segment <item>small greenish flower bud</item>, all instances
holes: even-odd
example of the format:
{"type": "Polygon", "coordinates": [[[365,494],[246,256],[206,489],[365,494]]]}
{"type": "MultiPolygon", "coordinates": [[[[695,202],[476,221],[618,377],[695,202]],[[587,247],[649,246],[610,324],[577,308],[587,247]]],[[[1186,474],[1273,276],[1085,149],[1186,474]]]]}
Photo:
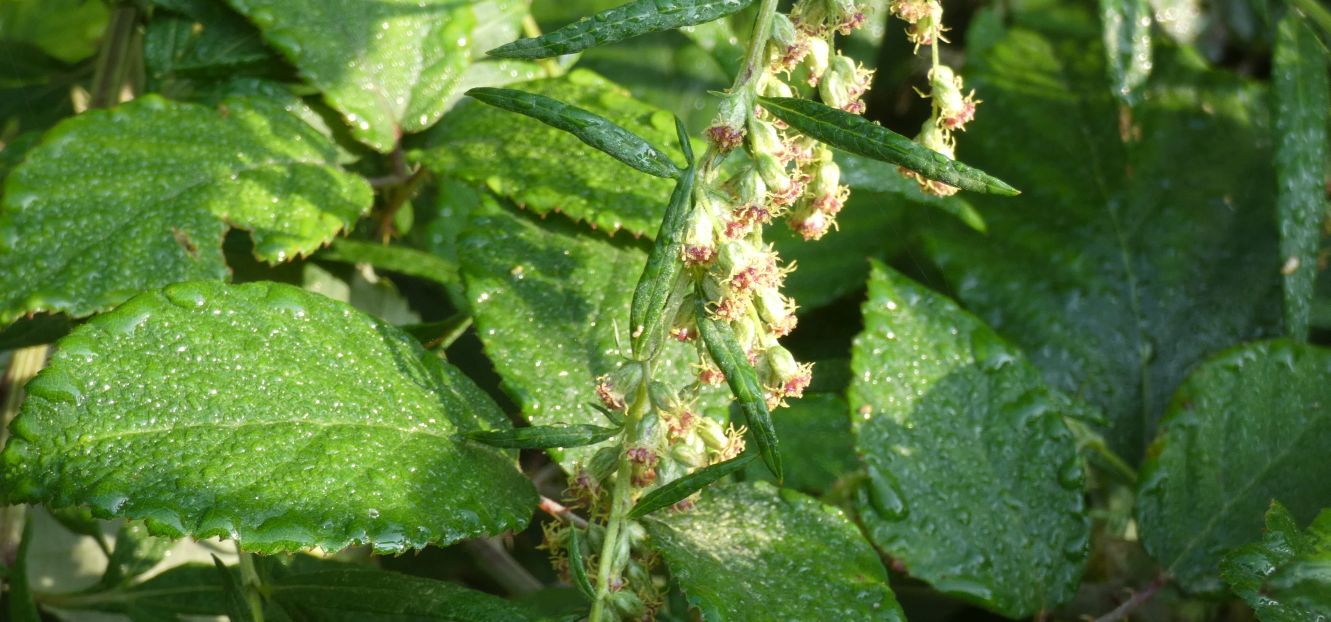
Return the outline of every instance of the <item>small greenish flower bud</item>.
{"type": "Polygon", "coordinates": [[[956,76],[950,68],[944,65],[940,65],[932,70],[930,75],[931,95],[939,125],[946,130],[964,130],[964,126],[974,119],[976,104],[981,103],[974,99],[974,91],[963,95],[963,82],[961,76],[956,76]]]}
{"type": "Polygon", "coordinates": [[[664,383],[659,381],[650,381],[648,385],[648,394],[652,404],[657,410],[664,412],[671,413],[675,412],[681,408],[680,402],[674,390],[664,383]]]}
{"type": "Polygon", "coordinates": [[[801,397],[804,391],[809,385],[812,378],[811,372],[812,364],[798,364],[789,351],[779,345],[773,345],[764,354],[765,361],[767,366],[765,378],[771,391],[778,395],[778,402],[785,397],[801,397]]]}
{"type": "Polygon", "coordinates": [[[635,437],[632,441],[637,445],[648,447],[656,447],[659,443],[663,429],[661,423],[661,417],[657,412],[653,411],[643,415],[635,429],[635,437]]]}
{"type": "Polygon", "coordinates": [[[790,13],[792,21],[800,31],[813,35],[820,35],[825,32],[828,15],[828,8],[825,0],[798,0],[795,4],[790,13]]]}
{"type": "Polygon", "coordinates": [[[619,452],[617,447],[603,447],[596,452],[588,463],[586,470],[599,481],[603,481],[610,477],[618,467],[619,452]]]}
{"type": "Polygon", "coordinates": [[[754,167],[749,167],[737,176],[736,181],[737,194],[740,202],[744,206],[765,204],[767,197],[767,187],[758,171],[754,167]]]}
{"type": "Polygon", "coordinates": [[[768,153],[758,153],[755,159],[756,167],[768,189],[768,195],[771,202],[777,208],[789,206],[795,202],[803,191],[804,183],[802,178],[794,177],[788,174],[784,163],[777,157],[768,153]]]}
{"type": "Polygon", "coordinates": [[[723,98],[719,106],[717,115],[712,124],[706,131],[706,135],[713,146],[723,153],[731,151],[743,143],[747,118],[751,117],[752,109],[747,97],[742,93],[734,93],[723,98]]]}
{"type": "Polygon", "coordinates": [[[942,22],[943,14],[943,6],[936,0],[929,0],[924,8],[923,14],[906,28],[907,37],[916,47],[933,45],[939,40],[947,41],[941,36],[945,29],[942,22]]]}
{"type": "Polygon", "coordinates": [[[750,348],[758,341],[758,337],[760,332],[758,327],[751,317],[746,315],[733,323],[736,337],[736,341],[746,350],[750,348]]]}
{"type": "Polygon", "coordinates": [[[895,16],[904,21],[910,24],[914,24],[929,15],[931,10],[930,6],[936,0],[890,0],[888,7],[889,11],[895,16]]]}
{"type": "Polygon", "coordinates": [[[636,561],[631,559],[626,567],[625,574],[632,585],[651,585],[651,575],[644,566],[636,561]]]}
{"type": "Polygon", "coordinates": [[[798,39],[798,32],[794,24],[788,16],[779,12],[774,14],[772,23],[770,36],[773,43],[782,48],[795,45],[798,39]]]}
{"type": "Polygon", "coordinates": [[[642,381],[643,371],[640,363],[630,362],[625,364],[611,374],[599,377],[595,389],[604,406],[612,410],[624,410],[626,396],[636,393],[642,381]]]}
{"type": "Polygon", "coordinates": [[[691,468],[700,468],[708,464],[708,460],[704,451],[700,451],[685,445],[676,445],[671,450],[671,455],[673,459],[691,468]]]}
{"type": "Polygon", "coordinates": [[[716,251],[714,217],[704,209],[695,209],[691,215],[685,235],[682,251],[682,261],[689,265],[706,265],[714,259],[716,251]]]}
{"type": "Polygon", "coordinates": [[[778,130],[773,123],[754,117],[749,121],[750,141],[750,148],[754,154],[769,154],[784,159],[785,155],[785,144],[778,130]]]}
{"type": "Polygon", "coordinates": [[[799,234],[804,240],[808,241],[821,239],[825,234],[835,227],[835,220],[832,215],[815,208],[813,201],[803,201],[797,209],[792,211],[787,221],[792,230],[799,234]]]}
{"type": "Polygon", "coordinates": [[[807,37],[808,51],[804,61],[809,73],[808,83],[812,86],[816,86],[823,78],[829,67],[829,59],[831,50],[826,40],[820,37],[807,37]]]}
{"type": "Polygon", "coordinates": [[[829,23],[831,27],[836,29],[841,35],[847,35],[864,25],[866,17],[866,7],[855,0],[830,0],[829,15],[829,23]]]}
{"type": "Polygon", "coordinates": [[[614,592],[610,595],[610,602],[613,607],[620,615],[621,619],[638,620],[644,618],[646,614],[646,608],[641,599],[631,590],[622,590],[614,592]]]}
{"type": "MultiPolygon", "coordinates": [[[[919,135],[915,138],[916,142],[951,159],[955,159],[954,152],[954,143],[949,133],[940,127],[936,118],[932,117],[924,122],[919,135]]],[[[918,183],[922,192],[938,196],[950,196],[958,193],[958,188],[930,179],[903,167],[899,167],[900,172],[918,183]]]]}
{"type": "Polygon", "coordinates": [[[872,76],[872,72],[858,65],[849,57],[838,54],[831,60],[827,74],[819,85],[820,96],[827,105],[857,114],[864,112],[864,104],[861,98],[867,90],[872,76]]]}
{"type": "Polygon", "coordinates": [[[767,323],[769,328],[776,337],[783,337],[790,333],[795,327],[797,322],[795,312],[796,308],[794,302],[789,298],[783,295],[777,288],[767,287],[759,290],[755,298],[755,305],[761,318],[767,323]]]}
{"type": "Polygon", "coordinates": [[[706,446],[712,450],[721,451],[728,445],[729,441],[725,430],[720,423],[709,417],[702,417],[699,422],[696,428],[698,435],[706,446]]]}
{"type": "Polygon", "coordinates": [[[838,165],[833,161],[829,159],[824,161],[819,164],[814,174],[811,190],[815,196],[822,194],[833,194],[838,190],[840,182],[840,170],[838,165]]]}

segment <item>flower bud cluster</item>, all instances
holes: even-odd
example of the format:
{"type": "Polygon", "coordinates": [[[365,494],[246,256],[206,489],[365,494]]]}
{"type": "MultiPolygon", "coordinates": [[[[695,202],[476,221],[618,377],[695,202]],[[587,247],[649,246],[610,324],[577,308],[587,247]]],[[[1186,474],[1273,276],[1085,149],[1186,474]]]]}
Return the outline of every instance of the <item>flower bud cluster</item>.
{"type": "MultiPolygon", "coordinates": [[[[941,35],[946,29],[942,23],[943,9],[938,0],[892,0],[889,5],[891,13],[907,23],[907,37],[918,49],[921,45],[933,47],[933,65],[929,73],[930,93],[921,95],[931,100],[932,114],[914,140],[920,144],[955,160],[955,144],[954,131],[963,130],[974,117],[977,104],[982,103],[975,99],[973,90],[964,94],[963,79],[949,67],[940,63],[937,48],[938,41],[948,41],[941,35]]],[[[958,189],[902,168],[901,172],[916,181],[923,192],[939,196],[949,196],[956,193],[958,189]]]]}

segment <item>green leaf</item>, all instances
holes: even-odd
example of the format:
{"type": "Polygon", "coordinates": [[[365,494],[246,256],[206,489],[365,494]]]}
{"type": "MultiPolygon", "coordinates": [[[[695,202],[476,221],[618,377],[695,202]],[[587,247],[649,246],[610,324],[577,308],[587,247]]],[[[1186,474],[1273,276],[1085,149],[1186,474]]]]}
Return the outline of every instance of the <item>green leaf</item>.
{"type": "Polygon", "coordinates": [[[1303,17],[1297,11],[1289,11],[1278,25],[1272,70],[1277,203],[1280,237],[1280,255],[1285,261],[1283,276],[1286,332],[1299,341],[1306,340],[1317,266],[1322,222],[1327,213],[1324,178],[1328,159],[1328,111],[1331,107],[1327,52],[1303,17]]]}
{"type": "Polygon", "coordinates": [[[1099,0],[1104,46],[1111,85],[1116,96],[1126,104],[1134,105],[1140,97],[1139,89],[1148,78],[1152,69],[1151,29],[1153,12],[1149,0],[1099,0]]]}
{"type": "MultiPolygon", "coordinates": [[[[859,461],[856,457],[854,440],[851,432],[850,411],[843,397],[832,393],[811,393],[806,391],[804,397],[792,401],[773,417],[774,426],[784,448],[783,455],[784,486],[817,495],[828,491],[839,478],[859,467],[859,461]]],[[[752,463],[745,471],[746,479],[772,478],[762,466],[752,463]]],[[[815,364],[815,376],[828,376],[823,362],[815,364]]]]}
{"type": "Polygon", "coordinates": [[[29,396],[11,427],[13,436],[0,458],[0,490],[7,502],[44,502],[56,508],[88,503],[100,517],[144,518],[155,534],[231,537],[255,552],[318,546],[333,551],[359,541],[382,551],[397,551],[525,526],[536,499],[530,483],[515,469],[511,457],[492,449],[452,440],[454,433],[507,426],[506,417],[471,381],[406,335],[342,304],[283,284],[260,283],[232,286],[207,281],[186,283],[140,295],[110,313],[97,316],[65,338],[47,368],[28,385],[29,396]]]}
{"type": "MultiPolygon", "coordinates": [[[[634,292],[630,316],[634,355],[640,359],[649,359],[662,345],[680,307],[683,296],[688,293],[690,279],[682,275],[683,262],[682,257],[683,242],[687,226],[693,207],[693,197],[696,169],[692,163],[677,182],[642,274],[639,278],[634,292]]],[[[691,148],[683,141],[687,158],[692,159],[691,148]]],[[[688,141],[681,128],[681,139],[688,141]]]]}
{"type": "Polygon", "coordinates": [[[581,424],[562,426],[534,426],[501,430],[479,430],[468,432],[465,436],[472,440],[495,447],[529,449],[555,449],[569,447],[580,447],[599,443],[619,434],[620,429],[581,424]]]}
{"type": "Polygon", "coordinates": [[[857,509],[874,542],[911,572],[941,591],[981,605],[1007,617],[1022,618],[1065,602],[1075,594],[1086,561],[1090,527],[1083,496],[1083,466],[1058,404],[1022,354],[952,302],[875,262],[864,307],[864,332],[854,341],[849,401],[858,426],[857,449],[865,460],[869,481],[857,499],[857,509]]]}
{"type": "Polygon", "coordinates": [[[6,606],[5,611],[7,619],[13,622],[39,622],[41,617],[34,600],[28,575],[27,559],[33,536],[32,520],[29,515],[24,521],[18,546],[14,558],[15,562],[6,575],[7,594],[4,600],[6,606]]]}
{"type": "Polygon", "coordinates": [[[765,398],[765,392],[757,377],[756,371],[740,345],[729,323],[711,318],[705,307],[706,296],[698,292],[696,316],[700,335],[712,359],[723,373],[732,392],[745,416],[764,462],[779,483],[783,477],[778,441],[765,398]]]}
{"type": "Polygon", "coordinates": [[[76,0],[11,0],[0,4],[0,39],[32,43],[47,53],[66,62],[73,62],[92,56],[97,50],[98,42],[106,28],[109,12],[106,4],[76,0]]]}
{"type": "Polygon", "coordinates": [[[635,503],[629,515],[629,519],[639,519],[658,510],[674,505],[726,476],[741,470],[758,455],[748,452],[732,459],[705,467],[652,490],[635,503]]]}
{"type": "Polygon", "coordinates": [[[570,572],[575,586],[582,595],[592,602],[596,601],[596,592],[590,581],[586,571],[586,566],[582,554],[581,544],[579,540],[578,528],[572,526],[569,530],[568,550],[570,572]]]}
{"type": "Polygon", "coordinates": [[[334,622],[373,619],[390,619],[453,622],[521,622],[537,619],[524,608],[495,596],[426,578],[365,568],[349,567],[344,569],[297,573],[276,579],[267,586],[272,600],[294,618],[334,622]]]}
{"type": "Polygon", "coordinates": [[[979,195],[968,197],[986,215],[987,236],[941,221],[924,232],[925,247],[962,303],[1030,356],[1051,386],[1105,411],[1113,426],[1104,433],[1114,450],[1134,464],[1140,459],[1169,396],[1200,358],[1238,341],[1274,331],[1279,313],[1278,266],[1272,206],[1274,190],[1264,91],[1257,84],[1205,69],[1174,48],[1157,49],[1152,81],[1126,119],[1105,78],[1102,49],[1094,34],[1068,28],[1050,37],[1019,27],[1008,30],[986,52],[969,56],[967,77],[986,102],[960,142],[968,159],[1027,189],[1023,197],[1002,201],[979,195]]]}
{"type": "Polygon", "coordinates": [[[877,555],[842,512],[794,491],[779,490],[765,482],[716,486],[707,489],[692,510],[646,520],[645,524],[654,544],[659,548],[672,574],[705,620],[871,620],[904,621],[905,617],[887,583],[888,576],[877,555]]]}
{"type": "Polygon", "coordinates": [[[1185,589],[1196,591],[1220,590],[1218,563],[1226,550],[1242,544],[1261,529],[1263,514],[1273,499],[1285,505],[1299,522],[1307,521],[1331,499],[1331,462],[1308,458],[1327,455],[1331,448],[1331,351],[1280,339],[1241,346],[1222,352],[1201,364],[1178,389],[1142,470],[1137,499],[1137,519],[1143,545],[1185,589]]]}
{"type": "Polygon", "coordinates": [[[153,0],[158,9],[146,26],[143,42],[144,68],[157,87],[161,87],[165,81],[190,77],[225,77],[239,73],[261,74],[276,67],[286,67],[264,44],[257,29],[243,18],[220,3],[204,0],[153,0]]]}
{"type": "Polygon", "coordinates": [[[115,537],[115,547],[108,560],[106,569],[98,583],[99,589],[111,589],[127,583],[151,569],[164,559],[175,544],[173,540],[149,535],[147,527],[139,521],[127,521],[122,524],[115,537]]]}
{"type": "MultiPolygon", "coordinates": [[[[427,137],[429,148],[409,154],[440,177],[457,177],[481,185],[540,215],[555,211],[613,233],[623,228],[635,235],[653,235],[661,222],[672,187],[671,181],[643,175],[627,174],[619,165],[567,133],[532,119],[519,118],[493,107],[463,104],[449,114],[427,137]]],[[[576,70],[561,78],[518,84],[515,88],[557,99],[601,115],[654,145],[673,145],[675,134],[672,114],[634,100],[623,89],[588,71],[576,70]]],[[[682,160],[674,146],[663,149],[672,159],[682,160]]]]}
{"type": "Polygon", "coordinates": [[[611,156],[630,167],[653,176],[673,179],[680,176],[680,171],[666,155],[644,139],[599,115],[546,96],[513,89],[480,87],[467,90],[467,95],[492,106],[525,115],[573,135],[583,142],[611,156]]]}
{"type": "Polygon", "coordinates": [[[218,110],[147,96],[111,110],[95,110],[64,121],[6,178],[0,224],[0,325],[26,313],[47,310],[82,316],[111,306],[142,290],[191,279],[228,277],[220,244],[228,226],[251,230],[257,257],[271,264],[315,251],[369,209],[373,193],[362,178],[338,170],[334,143],[292,115],[258,99],[230,99],[218,110]]]}
{"type": "Polygon", "coordinates": [[[783,97],[758,97],[759,103],[773,115],[801,133],[841,150],[908,168],[925,176],[965,190],[1011,196],[1021,194],[1015,188],[984,172],[948,158],[862,117],[809,100],[783,97]]]}
{"type": "Polygon", "coordinates": [[[377,268],[429,280],[443,284],[458,283],[458,268],[456,264],[433,254],[396,244],[384,244],[340,238],[334,241],[331,247],[317,254],[316,259],[338,262],[370,264],[377,268]]]}
{"type": "MultiPolygon", "coordinates": [[[[184,616],[224,616],[228,610],[226,595],[214,564],[191,563],[173,567],[145,581],[124,588],[109,598],[107,593],[95,593],[84,595],[61,596],[55,603],[59,608],[69,610],[89,610],[122,614],[134,621],[175,621],[184,616]]],[[[229,569],[234,578],[236,569],[229,569]]]]}
{"type": "Polygon", "coordinates": [[[518,40],[489,51],[488,55],[507,58],[544,58],[574,53],[593,47],[607,45],[644,34],[669,30],[709,22],[734,13],[746,7],[753,0],[634,0],[623,5],[588,16],[557,30],[537,37],[518,40]]]}
{"type": "Polygon", "coordinates": [[[1317,619],[1317,614],[1331,611],[1331,510],[1322,510],[1303,534],[1295,519],[1286,508],[1277,501],[1272,503],[1265,516],[1265,530],[1260,540],[1239,547],[1226,554],[1221,563],[1221,576],[1233,591],[1252,607],[1263,622],[1298,622],[1317,619]]]}
{"type": "Polygon", "coordinates": [[[344,116],[353,137],[383,154],[393,149],[402,133],[418,132],[432,126],[445,113],[446,98],[455,87],[471,56],[470,37],[477,24],[477,12],[482,4],[512,4],[518,0],[494,0],[490,3],[458,2],[454,0],[307,1],[295,3],[279,0],[229,0],[229,4],[256,24],[267,41],[297,67],[304,79],[322,92],[327,103],[344,116]]]}
{"type": "MultiPolygon", "coordinates": [[[[460,241],[459,253],[480,340],[503,381],[503,388],[519,404],[526,419],[534,425],[605,423],[602,414],[587,405],[599,402],[594,390],[596,377],[613,371],[625,361],[619,354],[615,328],[619,327],[624,348],[628,347],[627,320],[629,316],[633,284],[645,266],[647,254],[633,246],[619,245],[566,221],[549,219],[539,224],[496,205],[488,196],[489,207],[480,208],[460,241]]],[[[652,371],[657,379],[682,387],[697,378],[692,366],[697,359],[692,345],[669,341],[652,371]]],[[[591,458],[598,446],[553,453],[569,473],[591,458]]],[[[697,405],[702,409],[724,408],[727,401],[722,390],[709,389],[697,405]]]]}
{"type": "Polygon", "coordinates": [[[213,555],[214,564],[226,605],[226,614],[231,622],[255,622],[254,615],[245,595],[239,577],[226,566],[217,556],[213,555]]]}

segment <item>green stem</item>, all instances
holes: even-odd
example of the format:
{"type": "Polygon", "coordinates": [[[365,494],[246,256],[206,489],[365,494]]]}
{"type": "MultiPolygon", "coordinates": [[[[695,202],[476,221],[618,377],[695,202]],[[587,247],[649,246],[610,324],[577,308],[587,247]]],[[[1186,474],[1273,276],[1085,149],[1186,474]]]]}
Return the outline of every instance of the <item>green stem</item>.
{"type": "Polygon", "coordinates": [[[1324,32],[1327,37],[1331,38],[1331,12],[1317,0],[1290,0],[1290,4],[1296,8],[1301,12],[1310,20],[1317,24],[1324,32]]]}
{"type": "Polygon", "coordinates": [[[1084,446],[1093,451],[1129,483],[1136,485],[1138,479],[1136,470],[1131,467],[1127,462],[1111,449],[1107,445],[1102,439],[1097,439],[1086,442],[1084,446]]]}
{"type": "Polygon", "coordinates": [[[138,7],[131,3],[124,3],[116,6],[110,17],[107,28],[96,62],[90,93],[89,107],[102,108],[112,106],[119,102],[121,91],[130,72],[129,68],[139,17],[138,7]]]}
{"type": "Polygon", "coordinates": [[[597,580],[597,594],[589,618],[590,622],[600,622],[613,619],[607,616],[606,604],[608,600],[613,570],[618,564],[617,553],[622,550],[619,545],[620,538],[627,534],[624,524],[633,504],[632,487],[633,464],[628,457],[627,446],[636,435],[638,422],[649,412],[651,405],[647,390],[650,374],[650,365],[644,362],[645,368],[642,381],[626,416],[624,431],[620,437],[621,453],[611,500],[611,512],[608,520],[601,553],[599,557],[597,580]]]}
{"type": "Polygon", "coordinates": [[[253,559],[253,554],[242,550],[237,541],[236,546],[238,554],[238,562],[241,578],[241,586],[250,609],[252,618],[256,622],[264,622],[263,604],[261,591],[262,581],[257,572],[253,559]]]}

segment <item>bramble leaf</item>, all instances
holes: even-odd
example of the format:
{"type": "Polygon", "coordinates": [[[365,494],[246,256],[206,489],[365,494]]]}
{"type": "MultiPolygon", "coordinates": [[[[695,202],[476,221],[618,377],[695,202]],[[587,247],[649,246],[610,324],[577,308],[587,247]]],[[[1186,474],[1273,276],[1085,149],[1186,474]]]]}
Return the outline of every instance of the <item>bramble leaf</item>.
{"type": "Polygon", "coordinates": [[[445,112],[448,97],[471,59],[471,37],[483,5],[512,5],[518,0],[494,0],[474,3],[451,0],[377,0],[369,3],[355,0],[288,2],[276,0],[229,0],[230,5],[257,25],[267,43],[281,52],[345,119],[353,137],[383,154],[393,150],[401,134],[418,132],[432,126],[445,112]]]}
{"type": "Polygon", "coordinates": [[[145,518],[154,534],[231,537],[253,551],[278,551],[317,546],[333,551],[359,541],[382,551],[397,551],[525,526],[535,502],[534,491],[506,453],[453,439],[454,433],[507,426],[507,419],[471,380],[397,330],[343,304],[285,285],[264,282],[235,286],[201,280],[143,294],[107,314],[97,316],[63,339],[49,366],[28,385],[29,396],[11,427],[14,434],[0,458],[0,488],[7,502],[42,502],[58,508],[87,503],[99,517],[145,518]]]}
{"type": "Polygon", "coordinates": [[[574,135],[583,142],[637,170],[658,177],[674,179],[680,176],[680,171],[667,156],[643,138],[594,113],[543,95],[513,89],[486,87],[468,89],[467,95],[492,106],[525,115],[574,135]]]}
{"type": "Polygon", "coordinates": [[[976,603],[1008,617],[1020,618],[1061,604],[1075,594],[1087,557],[1090,525],[1085,506],[1083,465],[1057,405],[1032,365],[982,323],[945,298],[874,262],[864,314],[865,328],[853,346],[850,406],[857,414],[857,451],[864,457],[869,479],[855,503],[873,541],[911,573],[941,591],[976,603]]]}
{"type": "Polygon", "coordinates": [[[745,8],[753,0],[633,0],[625,4],[588,16],[555,31],[531,38],[521,39],[488,51],[488,55],[497,57],[535,59],[575,53],[593,47],[606,45],[648,33],[665,31],[708,22],[727,16],[745,8]]]}
{"type": "Polygon", "coordinates": [[[1186,590],[1218,591],[1221,555],[1259,534],[1266,509],[1276,499],[1300,522],[1308,521],[1331,500],[1331,461],[1309,458],[1331,452],[1331,350],[1299,344],[1283,339],[1240,346],[1218,354],[1199,365],[1176,392],[1142,469],[1135,512],[1143,545],[1186,590]]]}
{"type": "Polygon", "coordinates": [[[810,100],[781,97],[758,97],[762,107],[801,133],[831,146],[848,152],[901,166],[933,179],[969,191],[1010,196],[1019,195],[1019,191],[993,176],[947,157],[862,117],[810,100]]]}
{"type": "Polygon", "coordinates": [[[778,489],[764,482],[714,486],[703,491],[701,499],[688,512],[659,514],[645,520],[646,529],[693,606],[701,610],[703,619],[736,621],[761,620],[868,620],[902,622],[905,618],[888,584],[887,574],[874,550],[842,512],[797,492],[778,489]]]}
{"type": "Polygon", "coordinates": [[[228,225],[252,231],[257,257],[272,264],[315,251],[369,209],[373,194],[363,179],[337,169],[335,144],[298,118],[260,99],[228,99],[218,110],[147,96],[111,110],[95,110],[64,121],[51,132],[6,179],[0,221],[0,325],[35,311],[61,311],[78,317],[113,306],[140,291],[184,280],[228,277],[221,246],[228,225]]]}
{"type": "MultiPolygon", "coordinates": [[[[481,185],[540,215],[555,211],[613,233],[623,228],[635,235],[653,236],[660,224],[673,184],[668,180],[628,172],[570,134],[544,124],[472,102],[463,102],[426,136],[428,147],[409,155],[440,177],[456,177],[481,185]]],[[[624,90],[594,73],[578,69],[563,77],[517,84],[513,88],[553,98],[598,114],[662,149],[673,161],[684,161],[675,143],[675,129],[672,114],[632,99],[624,90]]]]}
{"type": "Polygon", "coordinates": [[[1328,210],[1324,179],[1328,153],[1328,112],[1331,108],[1331,97],[1329,93],[1327,52],[1304,17],[1299,12],[1289,11],[1278,25],[1272,72],[1272,90],[1274,110],[1276,201],[1280,235],[1280,255],[1286,265],[1282,268],[1285,306],[1285,327],[1288,334],[1298,340],[1306,340],[1318,261],[1322,224],[1328,210]]]}
{"type": "Polygon", "coordinates": [[[1331,510],[1322,509],[1304,534],[1298,527],[1296,520],[1284,506],[1275,500],[1265,515],[1265,529],[1260,539],[1230,551],[1221,561],[1221,576],[1232,590],[1252,607],[1263,622],[1298,622],[1317,619],[1317,614],[1331,611],[1331,510]]]}

